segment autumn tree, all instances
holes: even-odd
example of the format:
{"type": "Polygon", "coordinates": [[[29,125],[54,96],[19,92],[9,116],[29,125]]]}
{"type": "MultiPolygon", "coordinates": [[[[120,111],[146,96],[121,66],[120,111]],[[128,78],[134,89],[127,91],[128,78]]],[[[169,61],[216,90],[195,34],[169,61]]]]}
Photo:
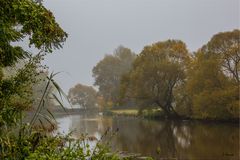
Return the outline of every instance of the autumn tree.
{"type": "Polygon", "coordinates": [[[232,119],[239,118],[239,63],[240,57],[239,48],[240,34],[239,30],[235,30],[230,32],[219,33],[213,36],[213,38],[196,53],[190,69],[188,74],[187,91],[188,95],[190,96],[192,101],[193,115],[195,118],[206,119],[232,119]]]}
{"type": "Polygon", "coordinates": [[[122,82],[122,91],[125,96],[129,96],[137,101],[139,105],[145,107],[156,106],[162,109],[167,116],[177,115],[174,109],[175,105],[175,99],[174,92],[176,88],[184,83],[186,77],[185,76],[186,64],[189,59],[189,55],[185,45],[182,41],[176,40],[167,40],[169,41],[160,42],[144,47],[143,51],[137,57],[134,62],[132,70],[128,74],[123,77],[122,82]]]}
{"type": "Polygon", "coordinates": [[[61,48],[63,43],[66,39],[67,35],[58,24],[55,20],[55,18],[52,13],[41,4],[33,0],[12,0],[10,1],[0,0],[0,76],[0,126],[5,125],[9,125],[16,122],[19,119],[21,112],[32,105],[32,87],[36,82],[36,77],[39,73],[39,67],[43,67],[40,62],[46,54],[52,52],[53,49],[61,48]],[[39,50],[39,54],[32,54],[23,49],[17,42],[22,41],[24,37],[29,46],[34,47],[39,50]],[[14,75],[9,76],[2,70],[7,67],[14,67],[20,60],[24,62],[24,66],[18,69],[14,75]]]}
{"type": "Polygon", "coordinates": [[[85,109],[93,108],[97,107],[97,93],[96,91],[93,87],[80,84],[78,84],[69,90],[68,97],[71,103],[74,104],[78,104],[84,108],[85,109]]]}
{"type": "Polygon", "coordinates": [[[120,46],[115,50],[113,54],[109,55],[106,55],[92,70],[95,81],[94,85],[98,86],[99,90],[99,94],[103,97],[107,104],[113,105],[117,105],[119,100],[119,88],[122,75],[126,73],[131,69],[132,63],[134,60],[136,56],[131,50],[122,46],[120,46]]]}
{"type": "Polygon", "coordinates": [[[240,30],[237,30],[237,29],[232,31],[219,33],[213,36],[209,42],[205,45],[202,47],[201,51],[206,54],[209,55],[216,55],[217,60],[221,61],[220,62],[222,72],[228,77],[233,80],[239,85],[240,85],[240,30]]]}

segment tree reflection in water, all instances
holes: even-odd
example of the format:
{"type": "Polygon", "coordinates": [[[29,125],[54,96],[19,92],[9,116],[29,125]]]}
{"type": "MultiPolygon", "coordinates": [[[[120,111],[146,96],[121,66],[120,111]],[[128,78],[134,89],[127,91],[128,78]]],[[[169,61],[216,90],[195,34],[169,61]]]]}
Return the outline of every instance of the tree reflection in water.
{"type": "MultiPolygon", "coordinates": [[[[146,156],[152,156],[158,159],[161,158],[196,159],[238,159],[239,153],[239,126],[234,124],[206,123],[189,122],[159,121],[155,121],[143,119],[120,117],[105,117],[97,115],[73,115],[75,116],[70,116],[71,124],[62,126],[69,129],[75,129],[74,137],[79,137],[83,133],[88,133],[88,135],[93,136],[99,139],[109,126],[112,131],[119,129],[118,134],[111,139],[112,148],[115,150],[124,151],[134,153],[140,153],[146,156]]],[[[64,123],[64,119],[58,119],[60,123],[64,123]]]]}

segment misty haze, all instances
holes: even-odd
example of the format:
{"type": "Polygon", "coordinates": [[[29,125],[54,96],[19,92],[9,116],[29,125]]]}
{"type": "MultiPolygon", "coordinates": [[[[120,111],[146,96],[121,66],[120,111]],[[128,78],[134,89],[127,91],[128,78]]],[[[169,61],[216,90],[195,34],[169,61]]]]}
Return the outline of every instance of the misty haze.
{"type": "Polygon", "coordinates": [[[138,160],[143,159],[150,160],[154,159],[171,160],[236,160],[240,159],[239,129],[240,107],[240,0],[203,0],[199,1],[185,0],[67,0],[14,0],[8,1],[0,0],[0,137],[0,159],[13,160],[46,160],[138,160]]]}

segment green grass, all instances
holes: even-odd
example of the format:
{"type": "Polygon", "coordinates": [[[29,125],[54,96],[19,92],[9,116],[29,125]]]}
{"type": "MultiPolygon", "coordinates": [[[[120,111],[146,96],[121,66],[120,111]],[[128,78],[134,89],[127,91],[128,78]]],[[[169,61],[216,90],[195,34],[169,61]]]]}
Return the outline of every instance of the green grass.
{"type": "Polygon", "coordinates": [[[108,115],[126,116],[132,116],[134,117],[139,116],[147,118],[157,118],[158,116],[162,116],[162,111],[159,109],[154,109],[144,110],[140,113],[142,114],[139,114],[139,110],[137,109],[112,109],[107,111],[108,115]]]}
{"type": "Polygon", "coordinates": [[[153,117],[153,119],[157,118],[164,117],[164,114],[162,110],[160,109],[152,109],[148,110],[143,110],[141,114],[141,116],[145,118],[149,118],[152,119],[153,117]]]}
{"type": "Polygon", "coordinates": [[[137,116],[138,114],[138,110],[136,109],[121,109],[119,110],[113,109],[109,111],[114,115],[118,115],[129,116],[137,116]]]}

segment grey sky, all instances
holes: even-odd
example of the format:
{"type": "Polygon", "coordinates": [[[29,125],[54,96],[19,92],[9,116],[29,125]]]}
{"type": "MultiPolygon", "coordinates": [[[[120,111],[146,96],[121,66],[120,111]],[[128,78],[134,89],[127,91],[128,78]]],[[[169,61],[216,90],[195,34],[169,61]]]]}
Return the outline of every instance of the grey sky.
{"type": "Polygon", "coordinates": [[[77,83],[89,85],[93,84],[92,72],[91,71],[94,65],[108,53],[112,53],[114,49],[120,45],[127,47],[134,51],[135,53],[139,53],[145,45],[171,38],[183,40],[187,45],[190,51],[194,51],[199,48],[209,40],[213,34],[222,31],[228,31],[239,28],[239,0],[45,0],[44,5],[53,12],[57,20],[62,27],[69,35],[69,36],[62,50],[57,50],[54,54],[47,56],[45,63],[49,66],[51,71],[65,71],[57,79],[62,87],[66,91],[77,83]]]}

